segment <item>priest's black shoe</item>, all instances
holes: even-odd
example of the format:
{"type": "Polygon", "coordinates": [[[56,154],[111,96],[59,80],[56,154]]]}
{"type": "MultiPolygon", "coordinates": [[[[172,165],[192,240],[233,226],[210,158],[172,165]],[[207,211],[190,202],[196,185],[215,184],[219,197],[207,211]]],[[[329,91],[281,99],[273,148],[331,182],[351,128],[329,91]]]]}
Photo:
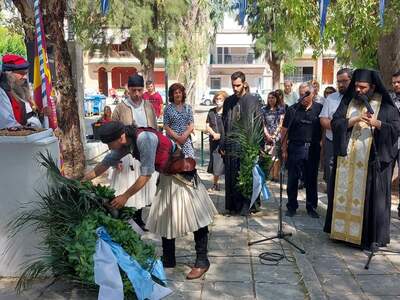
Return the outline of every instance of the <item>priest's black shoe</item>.
{"type": "Polygon", "coordinates": [[[288,210],[285,212],[285,216],[290,217],[292,217],[296,215],[296,210],[288,210]]]}
{"type": "Polygon", "coordinates": [[[308,210],[307,212],[310,217],[313,218],[319,218],[319,217],[318,213],[314,210],[308,210]]]}

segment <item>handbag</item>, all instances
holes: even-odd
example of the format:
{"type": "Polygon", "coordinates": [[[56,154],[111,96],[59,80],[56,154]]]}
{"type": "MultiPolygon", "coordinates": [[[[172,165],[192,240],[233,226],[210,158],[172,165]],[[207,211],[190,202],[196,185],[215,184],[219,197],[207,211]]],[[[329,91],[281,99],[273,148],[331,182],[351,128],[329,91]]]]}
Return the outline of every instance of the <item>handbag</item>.
{"type": "Polygon", "coordinates": [[[218,148],[214,150],[212,154],[213,160],[213,175],[218,176],[220,176],[224,174],[224,163],[220,153],[219,152],[219,146],[218,148]]]}

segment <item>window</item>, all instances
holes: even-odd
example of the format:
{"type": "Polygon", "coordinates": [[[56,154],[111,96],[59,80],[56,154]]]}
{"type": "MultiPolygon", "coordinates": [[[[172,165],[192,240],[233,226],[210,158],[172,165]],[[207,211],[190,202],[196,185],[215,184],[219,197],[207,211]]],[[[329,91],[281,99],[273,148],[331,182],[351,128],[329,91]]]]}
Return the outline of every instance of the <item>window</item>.
{"type": "Polygon", "coordinates": [[[314,76],[313,75],[314,68],[312,67],[307,66],[303,67],[297,67],[295,68],[293,73],[289,74],[285,74],[284,79],[285,80],[289,80],[295,83],[298,82],[296,83],[306,82],[312,80],[314,76]]]}
{"type": "Polygon", "coordinates": [[[210,81],[210,88],[213,89],[219,89],[217,90],[221,89],[221,78],[211,78],[210,81]]]}

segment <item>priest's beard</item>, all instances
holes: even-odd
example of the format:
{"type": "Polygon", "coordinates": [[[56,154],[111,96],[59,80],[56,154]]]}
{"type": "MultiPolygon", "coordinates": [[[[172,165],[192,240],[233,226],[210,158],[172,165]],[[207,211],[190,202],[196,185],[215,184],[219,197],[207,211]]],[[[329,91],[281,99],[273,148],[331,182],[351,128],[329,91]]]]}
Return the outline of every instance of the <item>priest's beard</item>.
{"type": "Polygon", "coordinates": [[[31,100],[31,96],[29,84],[27,80],[22,81],[22,82],[17,80],[12,73],[13,72],[6,72],[7,79],[11,92],[18,98],[23,101],[28,102],[31,100]]]}
{"type": "MultiPolygon", "coordinates": [[[[359,105],[363,103],[363,101],[359,98],[364,94],[360,93],[356,93],[356,94],[354,98],[355,102],[359,105]]],[[[372,101],[371,100],[374,94],[374,92],[371,88],[365,95],[368,99],[368,101],[372,101]]]]}

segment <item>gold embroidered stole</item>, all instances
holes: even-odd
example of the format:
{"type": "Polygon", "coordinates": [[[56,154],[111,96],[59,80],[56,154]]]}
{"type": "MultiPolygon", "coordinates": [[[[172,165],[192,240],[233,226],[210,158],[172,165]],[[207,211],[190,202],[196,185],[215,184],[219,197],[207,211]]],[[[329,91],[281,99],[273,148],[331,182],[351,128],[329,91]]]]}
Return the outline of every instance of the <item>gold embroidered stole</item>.
{"type": "MultiPolygon", "coordinates": [[[[360,246],[362,234],[366,185],[368,169],[368,164],[372,142],[372,135],[369,127],[365,122],[360,122],[353,127],[350,139],[347,148],[347,156],[343,157],[337,156],[337,166],[336,171],[331,229],[331,238],[346,241],[360,246]]],[[[366,112],[365,106],[359,104],[353,98],[348,107],[347,114],[347,118],[358,116],[366,112]]],[[[370,103],[374,111],[374,116],[378,115],[381,103],[381,95],[375,93],[370,103]]]]}

